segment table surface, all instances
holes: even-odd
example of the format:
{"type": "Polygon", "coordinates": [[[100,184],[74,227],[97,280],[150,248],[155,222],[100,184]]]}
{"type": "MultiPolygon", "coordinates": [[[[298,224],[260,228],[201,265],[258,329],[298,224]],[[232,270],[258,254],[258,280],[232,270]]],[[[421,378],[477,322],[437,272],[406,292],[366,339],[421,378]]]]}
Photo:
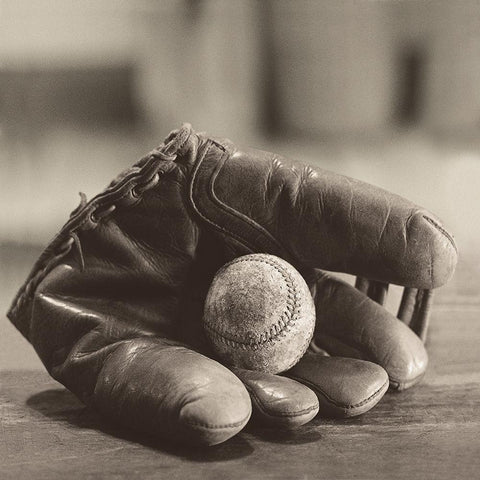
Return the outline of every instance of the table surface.
{"type": "MultiPolygon", "coordinates": [[[[89,479],[98,478],[116,479],[131,478],[196,478],[215,479],[258,478],[345,479],[352,478],[467,479],[480,478],[480,361],[478,350],[480,335],[480,296],[462,296],[459,282],[467,282],[466,265],[461,265],[457,280],[441,296],[437,296],[428,343],[430,362],[428,372],[421,384],[407,391],[388,393],[373,410],[360,417],[343,420],[314,419],[311,423],[294,431],[284,432],[251,425],[238,435],[220,446],[201,449],[175,449],[168,445],[109,425],[40,369],[0,368],[0,478],[4,480],[75,478],[89,479]]],[[[0,249],[10,277],[19,275],[37,252],[5,247],[0,249]]]]}

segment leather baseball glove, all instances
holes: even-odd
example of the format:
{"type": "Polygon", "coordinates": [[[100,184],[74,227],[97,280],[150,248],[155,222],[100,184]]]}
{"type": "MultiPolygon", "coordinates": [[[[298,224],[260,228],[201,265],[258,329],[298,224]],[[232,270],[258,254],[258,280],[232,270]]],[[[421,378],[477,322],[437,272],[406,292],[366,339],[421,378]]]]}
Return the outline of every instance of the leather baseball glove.
{"type": "Polygon", "coordinates": [[[125,172],[88,203],[85,198],[40,257],[7,314],[22,334],[31,342],[50,374],[87,404],[118,423],[168,439],[199,444],[219,444],[243,429],[253,411],[259,419],[281,427],[301,425],[317,415],[350,416],[365,412],[378,402],[388,387],[402,390],[418,382],[428,365],[424,342],[432,289],[445,283],[454,271],[458,252],[451,236],[431,213],[394,194],[352,179],[295,162],[271,153],[250,149],[240,150],[228,140],[213,139],[186,126],[169,134],[165,142],[125,172]],[[229,368],[215,361],[201,326],[204,298],[216,270],[233,258],[260,251],[284,258],[300,270],[310,287],[317,306],[317,326],[310,352],[291,370],[282,376],[229,368]],[[383,308],[388,282],[406,286],[397,318],[383,308]],[[346,272],[358,276],[356,288],[329,275],[326,271],[346,272]]]}

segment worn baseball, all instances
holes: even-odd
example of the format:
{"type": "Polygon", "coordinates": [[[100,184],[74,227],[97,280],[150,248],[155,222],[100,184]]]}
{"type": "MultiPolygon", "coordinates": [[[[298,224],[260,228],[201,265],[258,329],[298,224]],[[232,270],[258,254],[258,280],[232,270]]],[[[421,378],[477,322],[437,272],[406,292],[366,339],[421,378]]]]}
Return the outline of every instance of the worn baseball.
{"type": "Polygon", "coordinates": [[[305,353],[312,338],[315,324],[315,309],[313,300],[307,285],[300,273],[289,263],[275,256],[266,254],[251,254],[236,259],[222,267],[215,276],[206,298],[203,321],[206,334],[210,341],[215,352],[225,364],[241,368],[272,373],[279,373],[293,367],[305,353]]]}

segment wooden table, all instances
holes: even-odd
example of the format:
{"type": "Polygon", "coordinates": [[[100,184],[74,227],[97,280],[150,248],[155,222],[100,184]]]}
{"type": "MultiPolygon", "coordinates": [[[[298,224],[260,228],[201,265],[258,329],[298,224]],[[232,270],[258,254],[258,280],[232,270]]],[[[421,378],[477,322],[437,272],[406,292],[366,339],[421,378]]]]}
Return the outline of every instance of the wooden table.
{"type": "MultiPolygon", "coordinates": [[[[222,445],[204,449],[178,449],[109,425],[93,412],[87,409],[71,394],[39,368],[28,369],[0,368],[0,480],[45,479],[146,479],[167,478],[171,480],[195,478],[212,479],[321,479],[471,479],[480,478],[480,364],[478,344],[480,337],[480,297],[463,287],[476,279],[468,267],[472,262],[464,262],[460,267],[455,281],[437,295],[428,344],[431,365],[422,384],[404,392],[387,394],[374,409],[361,417],[345,420],[316,419],[309,424],[293,432],[281,432],[249,425],[246,430],[222,445]]],[[[12,272],[12,261],[20,264],[18,276],[24,276],[25,267],[38,252],[13,253],[4,251],[3,263],[12,272]]],[[[2,302],[5,311],[8,302],[5,297],[2,302]]]]}

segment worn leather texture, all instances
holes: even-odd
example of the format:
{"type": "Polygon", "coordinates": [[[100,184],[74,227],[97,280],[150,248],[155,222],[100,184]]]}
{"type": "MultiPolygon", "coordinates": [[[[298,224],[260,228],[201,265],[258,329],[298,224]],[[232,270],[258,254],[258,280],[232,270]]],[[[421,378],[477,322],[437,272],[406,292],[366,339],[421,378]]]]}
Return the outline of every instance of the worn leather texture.
{"type": "Polygon", "coordinates": [[[259,254],[252,254],[239,257],[223,266],[216,274],[208,291],[204,306],[203,320],[205,332],[211,343],[213,349],[223,363],[240,368],[276,374],[287,370],[297,363],[307,350],[313,335],[315,324],[315,305],[307,284],[299,272],[287,262],[273,255],[259,254]]]}
{"type": "Polygon", "coordinates": [[[49,373],[87,404],[115,422],[171,440],[210,445],[224,441],[245,427],[253,409],[271,424],[297,426],[311,419],[319,407],[325,415],[341,416],[362,413],[372,407],[384,393],[387,374],[392,388],[405,388],[419,381],[428,365],[424,344],[432,289],[447,282],[454,270],[458,254],[452,237],[434,215],[404,199],[373,186],[267,152],[238,148],[231,141],[214,139],[186,125],[170,134],[164,143],[119,176],[102,192],[88,202],[83,201],[40,257],[13,302],[8,317],[34,347],[49,373]],[[287,260],[305,277],[315,301],[317,318],[312,351],[297,364],[292,374],[276,375],[238,371],[236,375],[216,360],[203,331],[201,319],[205,297],[215,272],[229,260],[251,253],[269,253],[287,260]],[[407,286],[397,318],[382,307],[388,282],[407,286]],[[336,279],[328,271],[345,272],[360,276],[356,288],[336,279]]]}

